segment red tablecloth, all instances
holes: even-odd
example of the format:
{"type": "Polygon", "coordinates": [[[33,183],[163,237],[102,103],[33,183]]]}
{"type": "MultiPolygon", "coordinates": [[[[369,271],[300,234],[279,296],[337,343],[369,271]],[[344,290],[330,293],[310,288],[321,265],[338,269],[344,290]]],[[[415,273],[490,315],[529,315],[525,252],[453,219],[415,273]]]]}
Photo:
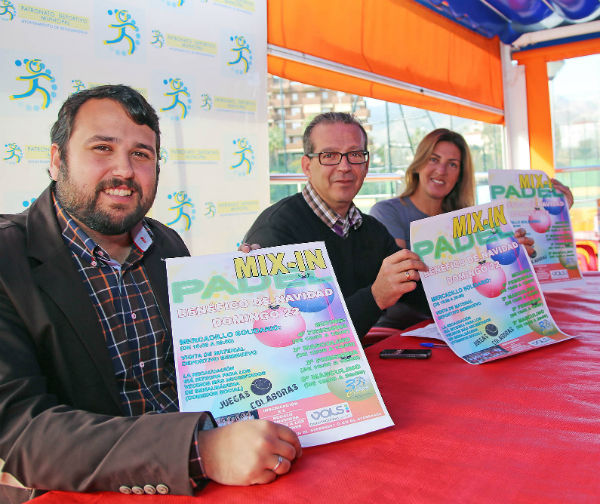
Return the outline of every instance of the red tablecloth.
{"type": "MultiPolygon", "coordinates": [[[[600,502],[600,273],[586,274],[587,286],[546,295],[550,309],[561,329],[578,338],[508,358],[477,366],[467,364],[447,349],[435,347],[430,360],[380,360],[377,353],[384,348],[416,348],[421,340],[395,335],[365,350],[383,398],[395,423],[394,427],[336,443],[307,449],[290,474],[268,485],[249,487],[226,487],[211,482],[199,497],[208,502],[233,503],[389,503],[591,503],[600,502]]],[[[77,494],[50,492],[36,499],[34,504],[69,503],[187,504],[198,501],[188,497],[164,496],[123,496],[117,493],[77,494]]]]}

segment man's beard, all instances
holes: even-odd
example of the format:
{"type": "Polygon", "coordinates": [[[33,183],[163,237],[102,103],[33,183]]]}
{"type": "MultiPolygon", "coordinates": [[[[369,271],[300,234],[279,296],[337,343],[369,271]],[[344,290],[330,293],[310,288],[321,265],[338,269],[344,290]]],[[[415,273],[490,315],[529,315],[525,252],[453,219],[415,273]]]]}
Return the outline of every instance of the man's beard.
{"type": "MultiPolygon", "coordinates": [[[[140,186],[134,180],[114,178],[102,181],[96,186],[93,194],[81,194],[79,189],[72,184],[69,174],[69,169],[65,162],[61,162],[55,189],[55,195],[58,201],[71,217],[93,230],[104,235],[119,235],[130,231],[146,214],[152,205],[156,194],[158,179],[151,194],[145,198],[140,186]],[[98,200],[103,190],[124,185],[129,189],[133,189],[138,197],[137,205],[130,213],[119,216],[112,215],[111,210],[106,210],[98,207],[98,200]]],[[[123,209],[118,205],[112,205],[112,210],[117,211],[123,209]]]]}

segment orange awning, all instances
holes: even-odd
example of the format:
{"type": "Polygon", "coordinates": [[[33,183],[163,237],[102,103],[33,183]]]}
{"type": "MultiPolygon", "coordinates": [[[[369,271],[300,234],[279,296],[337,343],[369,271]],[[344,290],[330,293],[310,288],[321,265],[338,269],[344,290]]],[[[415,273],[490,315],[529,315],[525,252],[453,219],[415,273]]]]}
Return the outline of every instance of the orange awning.
{"type": "Polygon", "coordinates": [[[503,101],[500,44],[497,38],[487,39],[410,0],[268,0],[268,41],[269,45],[268,68],[270,73],[295,81],[469,118],[495,123],[503,123],[503,101]]]}

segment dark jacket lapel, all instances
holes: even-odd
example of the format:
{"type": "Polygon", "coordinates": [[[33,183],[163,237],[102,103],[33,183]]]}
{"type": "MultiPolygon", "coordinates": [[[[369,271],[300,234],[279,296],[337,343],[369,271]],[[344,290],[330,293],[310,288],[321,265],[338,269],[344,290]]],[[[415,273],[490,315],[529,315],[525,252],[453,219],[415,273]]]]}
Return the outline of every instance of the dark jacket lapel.
{"type": "Polygon", "coordinates": [[[121,406],[112,364],[96,311],[89,299],[89,295],[66,247],[61,237],[61,232],[57,223],[49,188],[34,203],[30,209],[27,218],[27,250],[32,268],[32,274],[39,288],[47,294],[57,306],[68,321],[72,329],[88,352],[98,371],[116,403],[121,406]]]}

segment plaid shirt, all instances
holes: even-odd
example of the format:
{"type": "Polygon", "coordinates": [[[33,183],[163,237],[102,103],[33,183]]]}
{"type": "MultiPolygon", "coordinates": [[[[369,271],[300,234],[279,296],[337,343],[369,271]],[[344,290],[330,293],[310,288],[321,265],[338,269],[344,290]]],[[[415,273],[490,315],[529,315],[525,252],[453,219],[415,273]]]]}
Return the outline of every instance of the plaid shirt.
{"type": "MultiPolygon", "coordinates": [[[[63,240],[69,249],[98,316],[111,358],[125,415],[135,416],[150,412],[174,412],[179,411],[173,353],[172,338],[160,313],[159,308],[141,260],[153,242],[150,231],[142,222],[131,231],[134,245],[127,259],[122,265],[113,259],[85,233],[60,205],[53,195],[55,209],[63,240]]],[[[205,475],[198,449],[198,430],[208,428],[214,425],[211,415],[207,414],[201,418],[190,447],[190,474],[192,483],[195,487],[205,475]]]]}
{"type": "Polygon", "coordinates": [[[357,207],[352,202],[345,219],[343,218],[328,205],[316,192],[310,183],[311,182],[307,182],[302,192],[304,199],[318,217],[337,234],[342,237],[347,237],[351,228],[358,229],[362,223],[362,217],[357,207]]]}
{"type": "Polygon", "coordinates": [[[152,240],[148,229],[141,223],[132,230],[134,246],[123,266],[114,260],[82,230],[55,199],[55,208],[63,239],[69,250],[87,289],[99,319],[111,358],[125,415],[130,416],[140,415],[151,411],[160,412],[178,411],[178,403],[173,355],[172,340],[167,331],[141,260],[145,251],[151,246],[152,240]]]}

